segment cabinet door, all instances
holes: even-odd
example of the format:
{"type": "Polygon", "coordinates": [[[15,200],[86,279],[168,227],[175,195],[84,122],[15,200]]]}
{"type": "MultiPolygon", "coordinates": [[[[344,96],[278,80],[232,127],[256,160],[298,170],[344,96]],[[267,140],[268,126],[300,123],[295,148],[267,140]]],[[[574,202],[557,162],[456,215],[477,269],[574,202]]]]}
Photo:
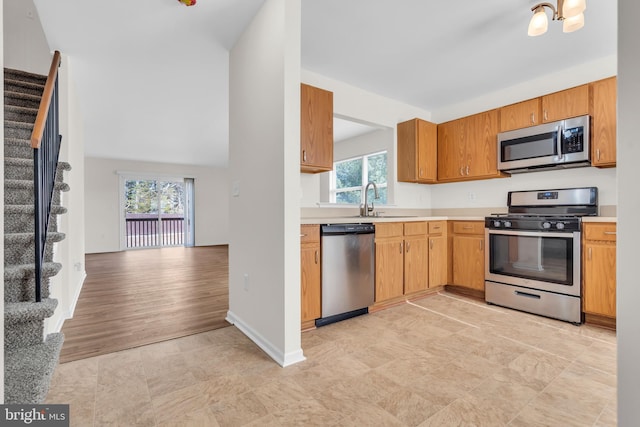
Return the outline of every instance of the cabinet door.
{"type": "Polygon", "coordinates": [[[589,85],[583,85],[577,87],[546,95],[542,97],[542,103],[543,123],[550,122],[583,115],[589,114],[589,85]]]}
{"type": "Polygon", "coordinates": [[[438,164],[437,171],[438,181],[444,181],[461,178],[463,175],[463,163],[465,155],[465,150],[463,137],[464,131],[464,123],[460,120],[455,120],[437,126],[438,138],[437,150],[438,154],[438,164]]]}
{"type": "Polygon", "coordinates": [[[528,127],[540,124],[541,106],[540,98],[536,98],[521,102],[500,108],[499,112],[500,132],[503,132],[528,127]]]}
{"type": "Polygon", "coordinates": [[[477,177],[498,176],[497,165],[497,109],[471,116],[465,119],[467,123],[465,130],[466,143],[465,150],[466,165],[464,167],[464,173],[466,177],[477,177]]]}
{"type": "Polygon", "coordinates": [[[332,170],[333,166],[333,93],[309,85],[301,84],[301,120],[300,124],[301,134],[300,142],[301,154],[301,171],[314,173],[332,170]]]}
{"type": "Polygon", "coordinates": [[[616,248],[615,244],[607,243],[586,242],[584,246],[584,275],[583,279],[584,287],[583,308],[585,312],[612,317],[616,317],[616,248]]]}
{"type": "Polygon", "coordinates": [[[403,295],[403,287],[404,245],[402,239],[392,239],[383,241],[376,241],[375,245],[376,257],[376,268],[375,281],[376,285],[375,292],[375,301],[379,302],[403,295]]]}
{"type": "Polygon", "coordinates": [[[453,284],[456,285],[484,291],[484,238],[477,236],[453,236],[453,284]]]}
{"type": "Polygon", "coordinates": [[[313,320],[321,317],[321,278],[319,245],[312,245],[301,247],[301,322],[313,320]]]}
{"type": "Polygon", "coordinates": [[[426,290],[428,287],[429,272],[428,247],[428,240],[426,236],[405,237],[404,272],[404,294],[408,294],[419,291],[426,290]]]}
{"type": "Polygon", "coordinates": [[[418,158],[417,173],[419,182],[435,182],[437,178],[437,125],[433,123],[427,122],[422,120],[418,120],[417,127],[418,132],[417,145],[418,158]]]}
{"type": "Polygon", "coordinates": [[[429,287],[435,287],[447,284],[447,236],[433,236],[429,238],[429,287]]]}
{"type": "Polygon", "coordinates": [[[421,182],[428,183],[435,182],[437,177],[437,125],[420,119],[414,119],[397,125],[397,145],[398,149],[397,158],[397,171],[398,181],[405,182],[421,182]]]}
{"type": "Polygon", "coordinates": [[[592,99],[591,112],[592,116],[591,129],[591,147],[592,165],[600,167],[616,166],[616,92],[617,88],[616,83],[616,78],[613,77],[592,83],[592,99]]]}

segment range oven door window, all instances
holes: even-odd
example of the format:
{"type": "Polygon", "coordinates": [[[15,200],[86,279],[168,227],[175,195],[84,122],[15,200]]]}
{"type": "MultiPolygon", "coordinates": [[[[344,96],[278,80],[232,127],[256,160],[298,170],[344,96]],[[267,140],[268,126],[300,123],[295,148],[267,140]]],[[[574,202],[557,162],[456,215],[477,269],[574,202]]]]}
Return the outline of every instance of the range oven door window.
{"type": "Polygon", "coordinates": [[[535,235],[504,234],[490,233],[489,238],[488,271],[492,277],[501,276],[552,283],[557,285],[574,286],[574,254],[574,233],[563,233],[560,238],[556,232],[553,237],[545,233],[527,233],[535,235]]]}

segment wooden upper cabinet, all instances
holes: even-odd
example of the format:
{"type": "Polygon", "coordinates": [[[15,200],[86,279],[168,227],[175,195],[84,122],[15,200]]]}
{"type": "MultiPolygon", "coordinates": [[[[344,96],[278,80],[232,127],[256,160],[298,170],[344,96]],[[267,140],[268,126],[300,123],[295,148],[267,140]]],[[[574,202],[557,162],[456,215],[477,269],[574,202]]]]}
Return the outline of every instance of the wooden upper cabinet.
{"type": "Polygon", "coordinates": [[[498,110],[491,110],[486,112],[473,115],[438,125],[438,182],[459,181],[477,179],[492,178],[501,176],[497,169],[497,150],[498,110]]]}
{"type": "Polygon", "coordinates": [[[520,102],[503,107],[499,109],[500,132],[504,132],[517,129],[524,128],[540,124],[541,122],[541,98],[535,98],[530,100],[520,102]]]}
{"type": "Polygon", "coordinates": [[[417,118],[397,124],[397,174],[399,182],[435,183],[437,179],[437,125],[417,118]]]}
{"type": "Polygon", "coordinates": [[[312,173],[317,173],[332,170],[333,166],[333,93],[325,90],[301,83],[301,121],[300,125],[301,133],[300,143],[301,155],[301,172],[312,173]]]}
{"type": "Polygon", "coordinates": [[[617,122],[616,101],[617,87],[616,76],[591,83],[591,157],[593,166],[602,167],[611,167],[616,166],[616,132],[617,122]]]}
{"type": "Polygon", "coordinates": [[[579,86],[547,95],[541,97],[542,103],[542,122],[545,123],[589,114],[589,84],[579,86]]]}
{"type": "Polygon", "coordinates": [[[459,119],[437,125],[438,137],[438,160],[437,173],[438,181],[446,181],[460,178],[462,169],[460,169],[464,159],[464,141],[463,136],[464,126],[459,119]]]}

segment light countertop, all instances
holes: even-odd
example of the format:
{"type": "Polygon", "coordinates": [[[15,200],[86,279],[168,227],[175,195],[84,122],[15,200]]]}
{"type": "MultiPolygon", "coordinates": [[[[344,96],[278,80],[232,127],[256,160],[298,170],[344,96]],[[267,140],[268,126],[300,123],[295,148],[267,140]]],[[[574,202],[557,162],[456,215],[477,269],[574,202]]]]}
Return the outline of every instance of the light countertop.
{"type": "MultiPolygon", "coordinates": [[[[300,224],[334,224],[357,223],[371,223],[394,222],[432,221],[450,220],[451,221],[484,221],[485,216],[403,216],[361,217],[357,216],[337,217],[315,217],[301,218],[300,224]]],[[[617,223],[617,217],[605,216],[588,216],[581,218],[584,223],[617,223]]]]}

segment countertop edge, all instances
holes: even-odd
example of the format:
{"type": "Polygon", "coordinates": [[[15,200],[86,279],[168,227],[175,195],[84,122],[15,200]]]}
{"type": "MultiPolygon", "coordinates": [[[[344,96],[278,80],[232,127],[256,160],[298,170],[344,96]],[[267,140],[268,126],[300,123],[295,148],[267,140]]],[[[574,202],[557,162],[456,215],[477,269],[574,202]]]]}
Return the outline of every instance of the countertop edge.
{"type": "MultiPolygon", "coordinates": [[[[300,218],[301,225],[312,224],[322,224],[369,223],[402,222],[431,221],[440,221],[444,220],[455,221],[484,221],[485,217],[475,216],[409,216],[405,217],[318,217],[300,218]]],[[[583,223],[617,223],[617,217],[593,216],[587,216],[582,218],[583,223]]]]}

